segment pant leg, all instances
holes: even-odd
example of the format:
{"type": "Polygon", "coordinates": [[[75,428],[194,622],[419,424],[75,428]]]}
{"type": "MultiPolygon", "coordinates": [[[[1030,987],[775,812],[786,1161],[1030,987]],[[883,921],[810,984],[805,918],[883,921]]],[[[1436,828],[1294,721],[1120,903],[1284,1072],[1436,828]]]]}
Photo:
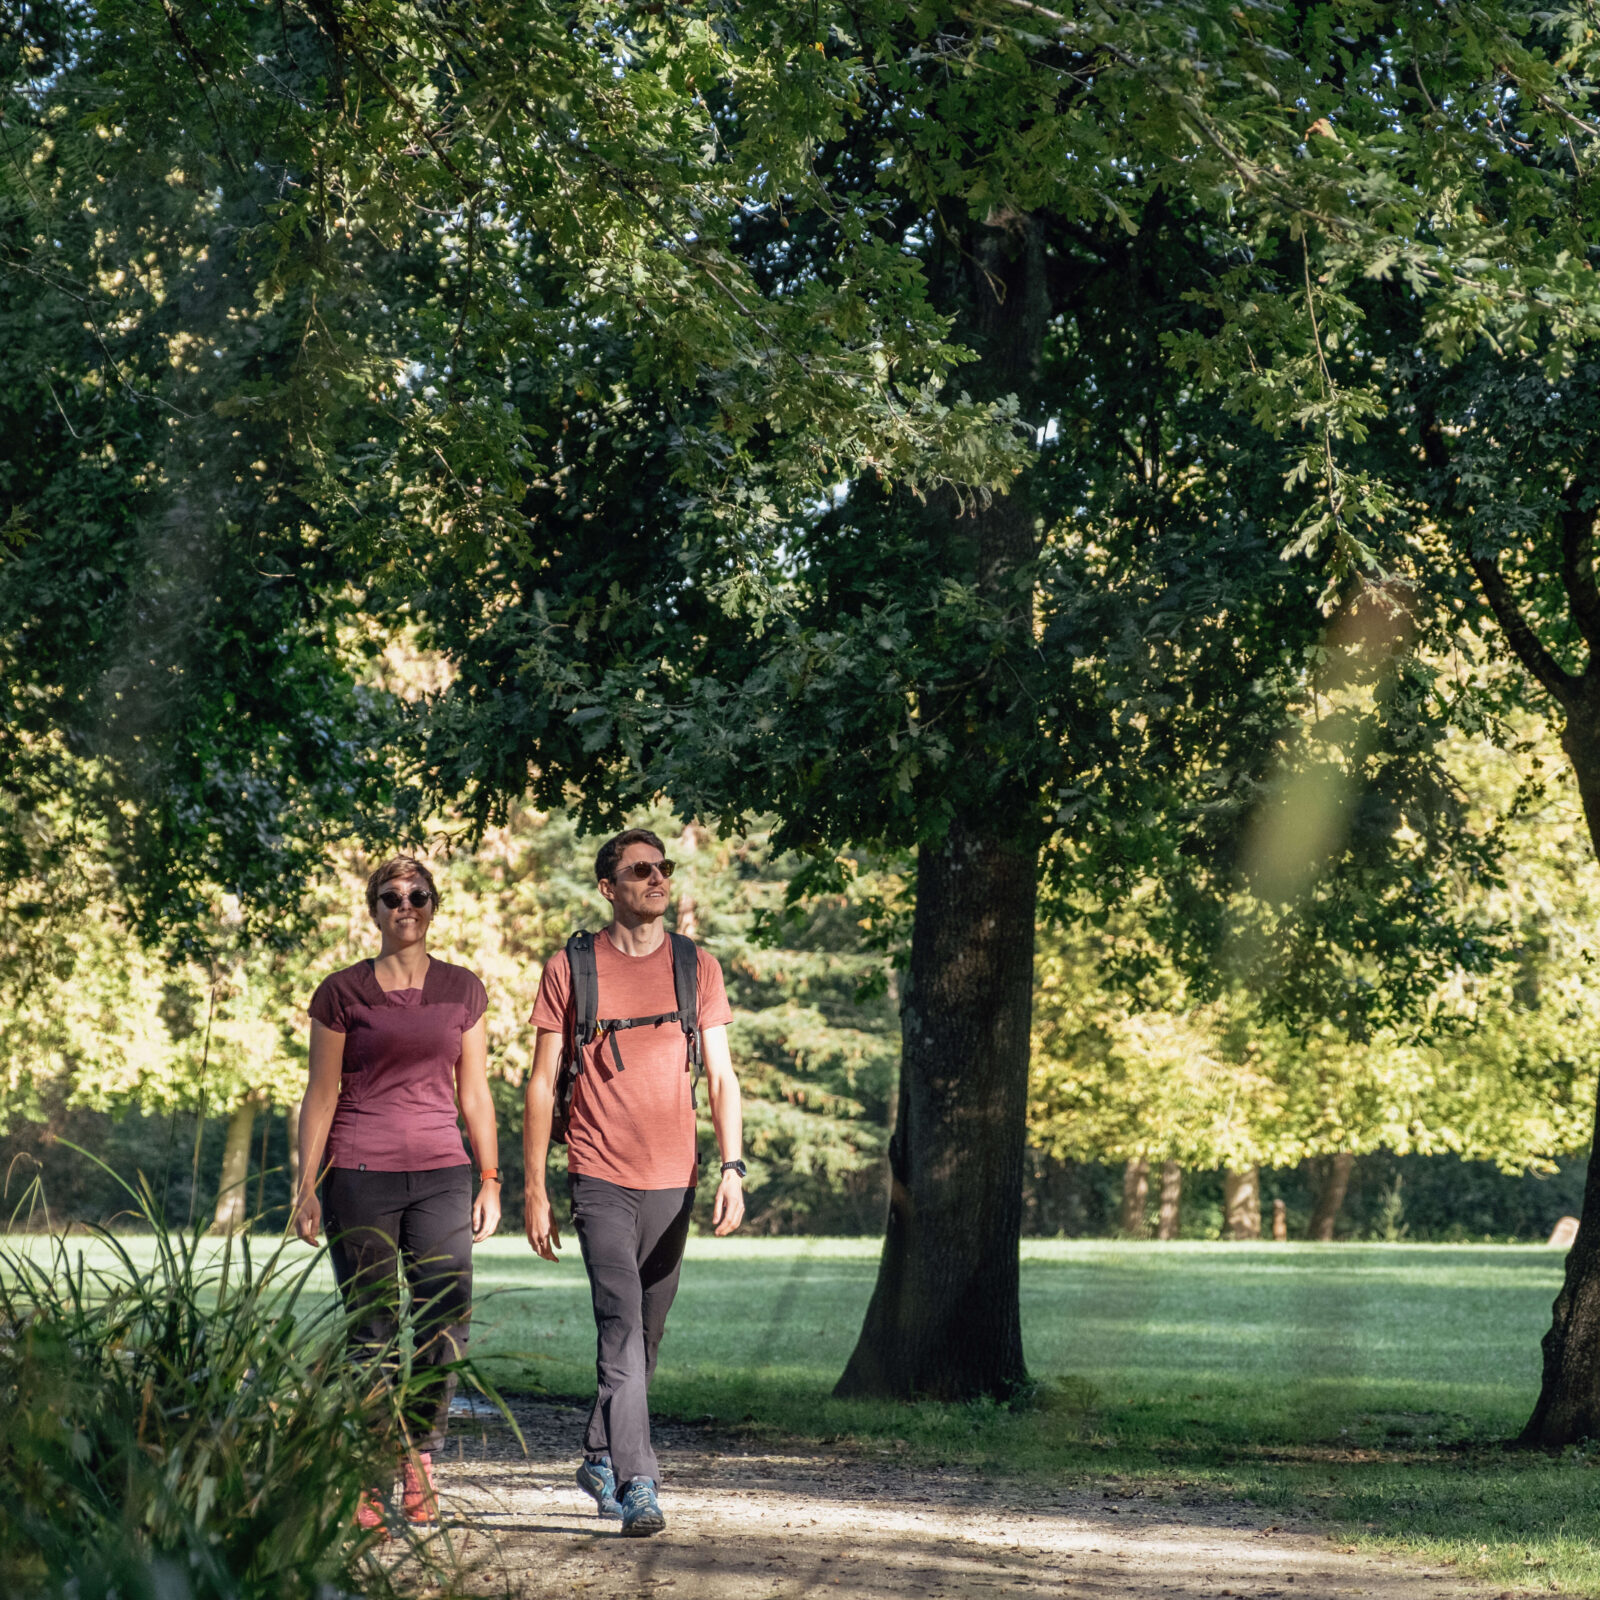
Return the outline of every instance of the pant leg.
{"type": "Polygon", "coordinates": [[[639,1231],[639,1251],[647,1388],[654,1374],[659,1346],[664,1333],[666,1316],[675,1297],[695,1199],[694,1188],[643,1192],[639,1231]]]}
{"type": "Polygon", "coordinates": [[[332,1168],[323,1181],[324,1220],[332,1266],[349,1321],[347,1335],[353,1355],[369,1360],[388,1351],[391,1365],[399,1318],[398,1242],[405,1199],[403,1174],[332,1168]]]}
{"type": "Polygon", "coordinates": [[[407,1174],[408,1202],[401,1216],[400,1248],[402,1265],[411,1292],[415,1350],[411,1369],[415,1400],[406,1406],[407,1423],[415,1449],[428,1452],[442,1448],[457,1377],[452,1365],[465,1355],[470,1323],[472,1286],[471,1167],[461,1166],[407,1174]]]}
{"type": "Polygon", "coordinates": [[[585,1452],[591,1459],[609,1453],[620,1485],[635,1476],[655,1479],[659,1473],[649,1437],[645,1338],[643,1324],[643,1291],[639,1271],[638,1226],[641,1191],[623,1188],[600,1179],[571,1175],[573,1219],[588,1274],[597,1332],[596,1358],[597,1394],[585,1439],[585,1452]]]}

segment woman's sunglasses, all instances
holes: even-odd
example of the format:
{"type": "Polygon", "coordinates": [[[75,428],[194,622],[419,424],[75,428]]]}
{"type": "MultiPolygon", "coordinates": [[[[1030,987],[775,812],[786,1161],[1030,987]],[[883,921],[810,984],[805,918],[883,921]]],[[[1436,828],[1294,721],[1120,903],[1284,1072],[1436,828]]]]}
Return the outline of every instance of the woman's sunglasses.
{"type": "Polygon", "coordinates": [[[393,910],[407,903],[413,908],[419,908],[430,903],[432,899],[430,892],[422,889],[414,889],[404,896],[393,890],[381,892],[378,896],[379,901],[386,907],[393,910]]]}
{"type": "Polygon", "coordinates": [[[663,878],[671,879],[675,868],[675,862],[669,858],[658,861],[640,861],[629,863],[618,868],[612,875],[614,881],[630,878],[641,882],[650,878],[654,873],[659,872],[663,878]]]}

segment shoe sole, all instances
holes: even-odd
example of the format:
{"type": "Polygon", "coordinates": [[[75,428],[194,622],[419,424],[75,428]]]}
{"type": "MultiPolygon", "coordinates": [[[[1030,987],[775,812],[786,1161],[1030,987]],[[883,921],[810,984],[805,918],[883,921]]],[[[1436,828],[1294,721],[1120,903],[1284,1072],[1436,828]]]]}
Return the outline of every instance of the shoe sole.
{"type": "Polygon", "coordinates": [[[665,1522],[664,1516],[641,1516],[630,1522],[624,1522],[621,1532],[623,1537],[647,1537],[652,1536],[664,1530],[665,1522]]]}

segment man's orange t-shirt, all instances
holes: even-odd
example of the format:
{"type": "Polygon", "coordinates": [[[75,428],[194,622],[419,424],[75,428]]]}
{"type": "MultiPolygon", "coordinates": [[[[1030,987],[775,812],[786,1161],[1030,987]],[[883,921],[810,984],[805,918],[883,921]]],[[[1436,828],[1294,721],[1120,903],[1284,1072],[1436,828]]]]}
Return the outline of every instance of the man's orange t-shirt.
{"type": "MultiPolygon", "coordinates": [[[[568,1171],[637,1190],[683,1189],[695,1183],[696,1135],[686,1037],[678,1020],[618,1032],[615,1037],[625,1070],[618,1074],[610,1043],[602,1034],[588,1049],[574,1088],[568,1139],[568,1171]]],[[[642,958],[623,954],[603,931],[594,940],[599,996],[598,1017],[617,1019],[662,1015],[676,1010],[670,939],[664,937],[657,950],[642,958]]],[[[545,967],[530,1020],[537,1029],[563,1032],[571,999],[570,965],[564,948],[553,955],[545,967]]],[[[702,1030],[727,1025],[732,1017],[719,962],[703,949],[698,949],[698,1022],[702,1030]]]]}

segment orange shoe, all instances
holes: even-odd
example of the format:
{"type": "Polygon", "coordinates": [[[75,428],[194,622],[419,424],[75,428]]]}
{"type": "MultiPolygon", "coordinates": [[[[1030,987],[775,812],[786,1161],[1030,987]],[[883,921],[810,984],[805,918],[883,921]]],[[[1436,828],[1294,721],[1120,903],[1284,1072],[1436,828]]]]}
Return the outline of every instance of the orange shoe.
{"type": "Polygon", "coordinates": [[[408,1522],[418,1526],[438,1522],[438,1507],[431,1466],[431,1453],[421,1452],[414,1455],[408,1453],[403,1463],[403,1482],[402,1511],[408,1522]]]}
{"type": "Polygon", "coordinates": [[[386,1526],[384,1502],[377,1492],[371,1489],[363,1489],[358,1500],[355,1516],[358,1527],[365,1531],[381,1531],[382,1539],[387,1540],[389,1536],[386,1526]]]}

